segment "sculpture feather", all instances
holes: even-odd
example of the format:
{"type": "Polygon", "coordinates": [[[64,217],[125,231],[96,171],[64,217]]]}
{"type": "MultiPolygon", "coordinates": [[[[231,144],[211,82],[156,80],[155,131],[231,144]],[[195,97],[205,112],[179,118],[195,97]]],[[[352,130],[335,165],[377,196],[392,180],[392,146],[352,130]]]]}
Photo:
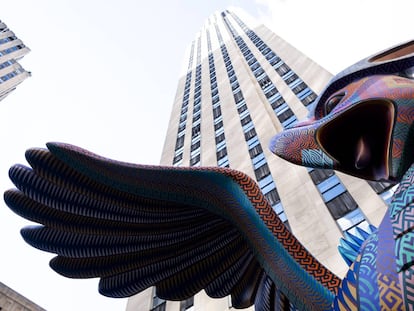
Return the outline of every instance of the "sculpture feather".
{"type": "Polygon", "coordinates": [[[270,310],[282,302],[273,299],[278,295],[285,296],[297,306],[307,309],[320,309],[321,305],[329,309],[340,280],[310,255],[286,228],[269,205],[255,182],[243,173],[229,169],[217,168],[181,168],[135,165],[106,159],[76,147],[64,144],[50,143],[47,149],[31,149],[25,154],[31,168],[20,165],[13,166],[8,174],[18,189],[5,192],[5,201],[16,213],[41,225],[22,229],[23,238],[32,246],[59,255],[50,261],[51,267],[60,274],[73,278],[100,278],[99,291],[106,296],[117,297],[131,296],[153,285],[157,286],[157,295],[165,299],[180,300],[190,297],[203,289],[212,297],[222,297],[232,294],[233,307],[244,308],[256,303],[263,310],[270,310]]]}

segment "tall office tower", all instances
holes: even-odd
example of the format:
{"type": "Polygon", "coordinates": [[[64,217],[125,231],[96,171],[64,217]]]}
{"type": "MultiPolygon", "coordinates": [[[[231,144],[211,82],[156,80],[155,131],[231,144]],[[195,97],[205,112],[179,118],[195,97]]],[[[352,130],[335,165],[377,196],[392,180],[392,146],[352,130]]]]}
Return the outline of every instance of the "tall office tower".
{"type": "Polygon", "coordinates": [[[8,29],[4,23],[0,21],[0,100],[4,99],[9,93],[15,89],[17,85],[30,76],[30,72],[27,71],[17,62],[31,50],[24,45],[20,39],[18,39],[12,31],[8,29]]]}
{"type": "MultiPolygon", "coordinates": [[[[179,81],[160,164],[176,166],[214,166],[229,167],[242,171],[255,178],[264,194],[279,216],[308,250],[330,269],[342,277],[347,268],[337,249],[340,238],[347,232],[358,235],[358,227],[368,231],[369,224],[378,225],[386,209],[386,191],[390,185],[374,183],[369,184],[365,181],[329,170],[309,169],[291,164],[273,155],[267,148],[272,136],[307,116],[312,103],[331,77],[329,73],[263,25],[249,26],[241,18],[243,12],[226,11],[212,15],[193,41],[189,50],[187,70],[179,81]]],[[[151,288],[129,299],[127,310],[181,311],[190,310],[195,306],[195,310],[228,310],[231,306],[230,299],[210,299],[203,291],[185,302],[166,302],[156,296],[151,288]]]]}

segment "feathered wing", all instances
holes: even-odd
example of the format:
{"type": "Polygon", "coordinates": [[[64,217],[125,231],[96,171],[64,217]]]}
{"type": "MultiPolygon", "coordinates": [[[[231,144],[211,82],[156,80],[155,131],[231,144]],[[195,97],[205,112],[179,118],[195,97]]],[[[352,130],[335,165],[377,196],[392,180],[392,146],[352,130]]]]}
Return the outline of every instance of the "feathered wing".
{"type": "Polygon", "coordinates": [[[311,256],[285,227],[267,202],[255,182],[243,173],[228,169],[216,168],[181,168],[135,165],[107,159],[68,144],[50,143],[47,149],[30,149],[25,154],[31,168],[16,164],[10,170],[10,177],[18,189],[5,192],[5,201],[14,212],[41,225],[21,229],[24,239],[35,248],[58,254],[50,263],[51,267],[60,274],[73,278],[100,278],[99,291],[104,295],[112,297],[127,297],[155,285],[159,297],[174,300],[183,300],[204,289],[210,297],[223,297],[231,294],[234,307],[243,308],[255,303],[258,310],[272,310],[289,300],[299,308],[320,310],[329,308],[340,280],[311,256]]]}

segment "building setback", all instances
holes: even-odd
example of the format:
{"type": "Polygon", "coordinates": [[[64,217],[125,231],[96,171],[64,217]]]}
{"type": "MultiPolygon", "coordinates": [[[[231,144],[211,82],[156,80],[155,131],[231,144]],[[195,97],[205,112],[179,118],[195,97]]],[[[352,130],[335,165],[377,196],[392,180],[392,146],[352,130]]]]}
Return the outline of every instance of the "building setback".
{"type": "MultiPolygon", "coordinates": [[[[268,200],[279,216],[309,251],[332,271],[342,278],[348,268],[338,252],[339,239],[347,232],[358,235],[357,227],[367,231],[370,224],[377,226],[384,215],[391,185],[382,183],[371,183],[330,170],[309,169],[291,164],[273,155],[268,149],[270,138],[282,130],[307,116],[317,95],[330,79],[332,75],[263,25],[248,26],[245,20],[251,19],[242,12],[225,10],[211,15],[196,37],[189,48],[187,70],[179,80],[161,160],[161,165],[182,166],[215,166],[228,167],[245,172],[256,180],[268,200]]],[[[150,288],[128,300],[127,311],[140,310],[169,311],[198,310],[229,310],[231,306],[230,298],[211,299],[203,291],[187,301],[179,302],[164,301],[156,296],[154,289],[150,288]]]]}
{"type": "Polygon", "coordinates": [[[7,95],[15,89],[17,85],[30,76],[30,72],[27,71],[17,62],[24,56],[31,50],[25,46],[21,40],[17,38],[13,32],[7,28],[6,24],[0,21],[0,100],[4,99],[7,95]]]}

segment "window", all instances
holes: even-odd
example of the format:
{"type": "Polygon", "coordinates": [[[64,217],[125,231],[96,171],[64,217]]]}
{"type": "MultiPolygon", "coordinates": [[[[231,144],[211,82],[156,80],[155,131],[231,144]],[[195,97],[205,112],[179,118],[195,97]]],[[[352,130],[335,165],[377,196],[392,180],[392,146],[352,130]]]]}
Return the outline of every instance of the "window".
{"type": "Polygon", "coordinates": [[[282,65],[281,65],[277,68],[276,69],[277,73],[281,76],[282,76],[287,73],[290,69],[287,65],[283,63],[282,65]]]}
{"type": "Polygon", "coordinates": [[[278,98],[272,101],[271,106],[274,110],[275,109],[279,107],[286,102],[284,100],[282,97],[278,97],[278,98]]]}
{"type": "Polygon", "coordinates": [[[181,161],[183,157],[183,153],[181,153],[179,154],[174,157],[173,164],[176,164],[181,161]]]}
{"type": "Polygon", "coordinates": [[[327,202],[337,197],[341,194],[345,192],[346,190],[342,183],[338,183],[328,190],[323,193],[322,194],[323,197],[325,202],[327,202]]]}
{"type": "Polygon", "coordinates": [[[264,73],[264,71],[261,67],[259,68],[253,72],[256,78],[257,77],[258,77],[264,73]]]}
{"type": "Polygon", "coordinates": [[[199,164],[200,164],[200,155],[199,153],[197,154],[192,158],[190,160],[190,164],[191,166],[195,166],[199,164]]]}
{"type": "Polygon", "coordinates": [[[250,115],[248,115],[242,119],[241,120],[242,127],[243,126],[247,124],[251,121],[251,119],[250,115]]]}
{"type": "Polygon", "coordinates": [[[219,122],[214,124],[214,128],[217,132],[217,130],[223,127],[223,123],[221,119],[219,122]]]}
{"type": "Polygon", "coordinates": [[[313,102],[317,97],[317,95],[316,94],[312,92],[311,94],[305,97],[302,101],[302,103],[306,106],[307,106],[313,102]]]}
{"type": "Polygon", "coordinates": [[[260,86],[261,86],[262,89],[264,89],[272,83],[269,78],[268,76],[265,76],[262,80],[258,81],[260,86]]]}
{"type": "Polygon", "coordinates": [[[308,87],[307,86],[304,82],[303,82],[301,83],[292,89],[292,90],[295,94],[299,94],[298,93],[308,87]]]}
{"type": "Polygon", "coordinates": [[[279,114],[278,113],[278,117],[280,121],[280,122],[284,122],[285,121],[292,116],[293,116],[293,113],[291,109],[288,109],[283,112],[279,114]]]}
{"type": "Polygon", "coordinates": [[[195,309],[193,308],[194,304],[194,297],[192,297],[180,302],[180,311],[189,311],[195,309]]]}
{"type": "Polygon", "coordinates": [[[364,216],[359,208],[357,208],[342,217],[338,219],[337,218],[337,223],[341,229],[342,231],[346,231],[361,223],[365,221],[365,217],[364,216]]]}
{"type": "Polygon", "coordinates": [[[255,157],[259,154],[263,152],[263,150],[260,144],[259,144],[255,146],[250,149],[249,150],[250,157],[251,159],[255,157]]]}
{"type": "Polygon", "coordinates": [[[380,182],[368,181],[368,183],[373,189],[377,194],[379,194],[393,187],[395,184],[387,182],[380,182]]]}
{"type": "Polygon", "coordinates": [[[212,101],[213,105],[219,102],[219,96],[218,95],[214,97],[213,96],[212,101]]]}
{"type": "Polygon", "coordinates": [[[239,84],[237,81],[233,83],[232,84],[231,86],[233,91],[239,88],[239,84]]]}
{"type": "Polygon", "coordinates": [[[217,152],[217,159],[219,160],[223,158],[223,157],[227,155],[227,151],[226,148],[224,148],[222,149],[217,152]]]}
{"type": "Polygon", "coordinates": [[[221,114],[221,110],[219,105],[218,107],[217,107],[213,109],[213,117],[216,118],[220,116],[221,114]]]}
{"type": "Polygon", "coordinates": [[[245,103],[239,107],[238,106],[238,110],[237,108],[239,114],[243,113],[242,112],[247,110],[247,106],[245,103]]]}
{"type": "Polygon", "coordinates": [[[265,177],[258,181],[259,186],[263,193],[266,193],[269,192],[272,188],[276,188],[275,187],[272,176],[270,174],[266,176],[265,177]]]}
{"type": "Polygon", "coordinates": [[[269,58],[269,63],[273,66],[275,66],[279,63],[281,59],[277,56],[275,54],[275,56],[270,59],[269,58]]]}
{"type": "Polygon", "coordinates": [[[298,80],[298,76],[296,74],[292,74],[292,75],[286,77],[285,80],[286,84],[288,84],[296,80],[297,78],[298,80]]]}
{"type": "Polygon", "coordinates": [[[256,134],[256,133],[254,128],[250,129],[247,133],[246,131],[245,136],[246,141],[250,140],[252,138],[257,135],[256,134]]]}
{"type": "Polygon", "coordinates": [[[237,103],[243,100],[243,96],[241,91],[240,91],[235,94],[234,95],[235,102],[237,103]]]}
{"type": "Polygon", "coordinates": [[[276,189],[277,188],[273,188],[271,191],[266,194],[265,195],[266,198],[271,206],[273,206],[280,202],[280,198],[276,189]]]}
{"type": "Polygon", "coordinates": [[[200,129],[201,131],[200,124],[198,124],[198,125],[192,128],[192,136],[196,136],[200,134],[200,129]]]}
{"type": "Polygon", "coordinates": [[[180,148],[184,145],[184,135],[182,136],[177,138],[175,150],[176,148],[176,150],[180,148]]]}
{"type": "Polygon", "coordinates": [[[329,169],[311,169],[313,170],[309,172],[311,178],[315,185],[317,185],[319,184],[326,179],[334,174],[334,171],[329,169]]]}
{"type": "Polygon", "coordinates": [[[266,98],[270,98],[271,97],[277,93],[278,93],[278,89],[277,91],[276,87],[271,88],[266,94],[265,93],[266,98]]]}
{"type": "Polygon", "coordinates": [[[216,144],[222,141],[224,141],[225,137],[223,132],[222,134],[221,134],[215,138],[216,144]]]}
{"type": "Polygon", "coordinates": [[[265,162],[266,164],[266,160],[264,154],[265,153],[259,153],[256,157],[252,158],[252,162],[255,169],[256,168],[261,167],[265,162]]]}
{"type": "Polygon", "coordinates": [[[344,192],[339,196],[335,198],[326,204],[333,218],[336,220],[340,218],[358,207],[356,203],[352,197],[348,192],[344,192]]]}
{"type": "Polygon", "coordinates": [[[256,177],[257,181],[259,181],[269,175],[270,175],[270,171],[266,162],[265,164],[258,168],[254,170],[256,177]]]}
{"type": "Polygon", "coordinates": [[[200,141],[199,140],[197,141],[193,144],[191,146],[191,151],[193,151],[200,147],[200,141]]]}
{"type": "Polygon", "coordinates": [[[156,291],[154,286],[153,291],[153,295],[152,306],[151,311],[165,311],[166,309],[166,301],[163,299],[160,298],[156,295],[156,291]]]}

